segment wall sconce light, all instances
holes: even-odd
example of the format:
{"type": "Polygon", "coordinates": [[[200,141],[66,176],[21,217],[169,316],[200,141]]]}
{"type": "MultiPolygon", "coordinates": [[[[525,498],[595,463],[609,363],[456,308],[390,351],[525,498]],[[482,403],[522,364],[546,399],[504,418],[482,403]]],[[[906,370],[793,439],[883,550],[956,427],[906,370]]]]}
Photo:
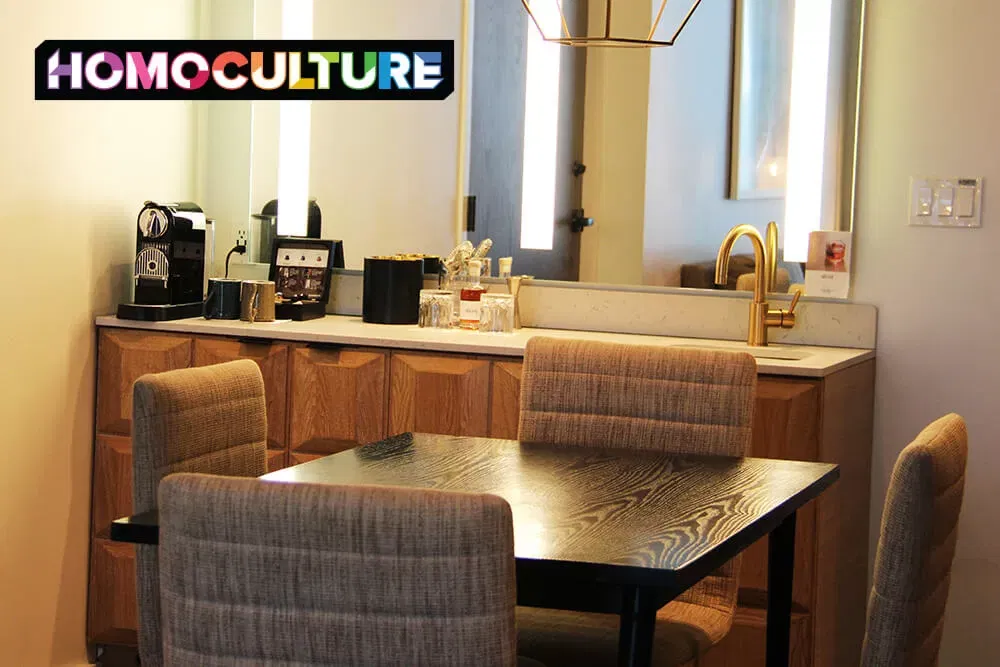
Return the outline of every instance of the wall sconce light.
{"type": "Polygon", "coordinates": [[[699,5],[702,0],[695,0],[669,39],[657,41],[654,37],[661,22],[667,5],[667,0],[662,0],[658,11],[646,38],[616,34],[613,29],[614,20],[614,0],[606,0],[603,34],[575,34],[570,29],[563,8],[563,0],[520,0],[545,41],[576,47],[656,48],[673,45],[699,5]],[[561,19],[561,28],[552,29],[541,20],[532,7],[533,4],[555,4],[561,19]]]}

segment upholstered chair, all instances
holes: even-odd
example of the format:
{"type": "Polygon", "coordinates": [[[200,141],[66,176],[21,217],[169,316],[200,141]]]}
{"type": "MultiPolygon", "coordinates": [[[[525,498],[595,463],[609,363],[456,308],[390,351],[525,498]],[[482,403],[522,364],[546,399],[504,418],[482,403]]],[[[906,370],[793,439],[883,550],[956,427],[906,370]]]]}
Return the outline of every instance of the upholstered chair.
{"type": "MultiPolygon", "coordinates": [[[[157,508],[157,489],[162,477],[175,472],[199,472],[255,478],[266,473],[266,409],[263,380],[259,368],[252,360],[240,360],[212,366],[179,370],[142,376],[135,382],[133,392],[133,511],[140,513],[157,508]]],[[[156,546],[140,545],[136,549],[139,654],[143,667],[159,667],[162,663],[160,620],[159,566],[156,546]]]]}
{"type": "Polygon", "coordinates": [[[515,619],[516,588],[512,517],[509,504],[497,496],[386,487],[292,484],[188,474],[168,476],[160,486],[160,567],[165,658],[167,667],[218,667],[233,665],[266,665],[389,667],[513,667],[517,665],[515,619]]]}
{"type": "Polygon", "coordinates": [[[875,564],[873,587],[870,595],[862,661],[863,667],[932,667],[937,665],[945,610],[949,589],[951,568],[956,546],[957,526],[963,498],[967,455],[967,432],[963,418],[951,413],[932,423],[901,453],[894,467],[884,508],[875,564]]]}
{"type": "MultiPolygon", "coordinates": [[[[783,268],[778,268],[776,272],[775,282],[770,291],[773,293],[790,293],[790,276],[788,270],[783,268]]],[[[755,287],[756,273],[746,273],[738,276],[735,289],[738,291],[754,291],[755,287]]]]}
{"type": "MultiPolygon", "coordinates": [[[[653,346],[627,345],[536,337],[528,342],[522,376],[519,440],[567,446],[618,448],[707,455],[742,456],[749,455],[757,376],[755,360],[750,354],[653,346]]],[[[658,612],[654,638],[653,662],[658,667],[671,667],[695,660],[729,633],[735,613],[739,566],[737,557],[658,612]]],[[[593,667],[616,664],[619,618],[615,615],[518,608],[519,646],[522,653],[553,666],[593,667]]]]}

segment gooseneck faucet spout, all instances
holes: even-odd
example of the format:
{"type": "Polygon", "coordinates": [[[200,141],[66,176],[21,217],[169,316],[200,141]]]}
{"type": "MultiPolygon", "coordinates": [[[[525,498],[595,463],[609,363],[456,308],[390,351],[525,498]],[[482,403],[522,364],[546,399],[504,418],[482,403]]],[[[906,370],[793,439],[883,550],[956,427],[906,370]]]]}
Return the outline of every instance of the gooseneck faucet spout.
{"type": "Polygon", "coordinates": [[[755,277],[753,298],[750,308],[747,343],[750,346],[768,346],[768,327],[793,328],[795,321],[794,311],[800,295],[796,294],[788,311],[778,310],[768,310],[767,295],[771,288],[776,267],[777,228],[773,223],[768,226],[768,237],[766,247],[764,238],[754,226],[747,224],[737,225],[728,232],[721,245],[717,257],[715,276],[715,284],[721,286],[727,285],[731,252],[736,241],[746,235],[752,243],[755,261],[755,277]]]}

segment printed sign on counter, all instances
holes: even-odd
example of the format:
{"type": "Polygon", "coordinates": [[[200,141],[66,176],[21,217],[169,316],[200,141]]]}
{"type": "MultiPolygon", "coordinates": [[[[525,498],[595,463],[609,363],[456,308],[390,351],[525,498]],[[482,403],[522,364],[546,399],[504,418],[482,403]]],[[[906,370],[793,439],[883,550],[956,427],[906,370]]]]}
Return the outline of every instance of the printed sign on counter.
{"type": "Polygon", "coordinates": [[[809,239],[809,249],[805,275],[806,293],[810,296],[838,298],[848,298],[850,284],[851,232],[827,232],[811,232],[809,239]]]}

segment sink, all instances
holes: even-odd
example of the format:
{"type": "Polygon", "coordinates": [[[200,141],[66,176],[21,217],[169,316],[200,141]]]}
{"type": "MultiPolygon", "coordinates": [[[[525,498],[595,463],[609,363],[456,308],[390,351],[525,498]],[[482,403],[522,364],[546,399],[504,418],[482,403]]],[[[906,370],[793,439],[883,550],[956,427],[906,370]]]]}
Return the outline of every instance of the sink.
{"type": "Polygon", "coordinates": [[[680,344],[673,347],[685,348],[749,353],[756,358],[795,361],[799,361],[812,356],[811,352],[791,349],[787,347],[751,347],[744,344],[718,345],[680,344]]]}

